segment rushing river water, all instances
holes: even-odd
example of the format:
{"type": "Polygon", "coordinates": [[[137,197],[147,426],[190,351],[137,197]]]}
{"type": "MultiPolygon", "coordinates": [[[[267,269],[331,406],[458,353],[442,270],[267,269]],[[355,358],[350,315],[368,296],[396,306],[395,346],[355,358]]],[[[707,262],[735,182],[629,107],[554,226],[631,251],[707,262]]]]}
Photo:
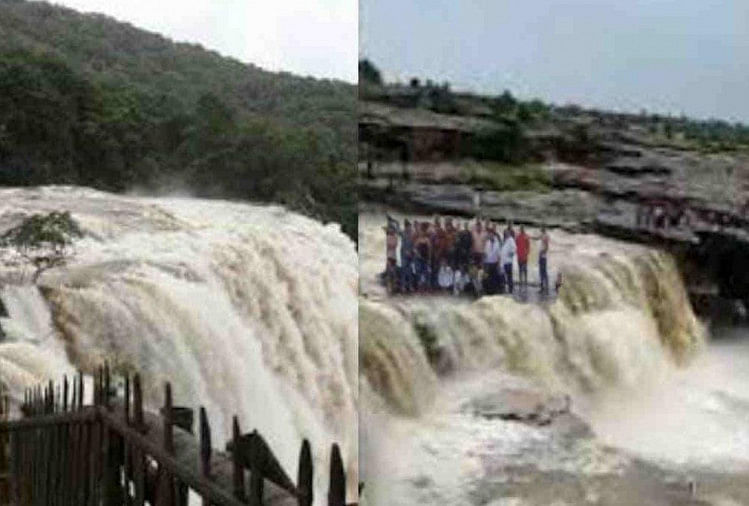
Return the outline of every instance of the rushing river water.
{"type": "Polygon", "coordinates": [[[749,343],[742,328],[726,336],[710,336],[694,315],[673,258],[663,253],[594,236],[552,231],[551,272],[563,271],[564,286],[554,301],[524,304],[503,295],[473,300],[440,296],[387,297],[376,276],[384,267],[384,214],[373,213],[360,216],[361,469],[366,485],[364,503],[378,505],[432,505],[665,504],[749,504],[749,343]],[[539,426],[479,416],[469,407],[505,389],[571,395],[573,416],[562,422],[539,426]],[[440,361],[430,360],[430,352],[437,348],[440,361]]]}
{"type": "Polygon", "coordinates": [[[352,499],[357,496],[358,466],[357,398],[358,382],[357,256],[353,243],[334,226],[326,226],[279,208],[185,198],[145,198],[117,196],[81,188],[47,187],[35,189],[0,190],[0,229],[7,229],[29,214],[68,209],[85,232],[67,266],[43,273],[38,287],[21,283],[23,264],[3,266],[0,296],[9,314],[0,323],[8,337],[0,343],[0,380],[10,386],[18,399],[24,387],[80,369],[88,372],[106,358],[118,368],[135,368],[144,375],[146,402],[153,408],[162,404],[163,381],[172,381],[176,404],[194,407],[205,405],[214,429],[215,446],[222,447],[231,429],[231,415],[238,414],[243,430],[259,429],[290,476],[295,477],[302,438],[310,439],[316,464],[316,504],[324,504],[330,444],[341,443],[352,499]]]}

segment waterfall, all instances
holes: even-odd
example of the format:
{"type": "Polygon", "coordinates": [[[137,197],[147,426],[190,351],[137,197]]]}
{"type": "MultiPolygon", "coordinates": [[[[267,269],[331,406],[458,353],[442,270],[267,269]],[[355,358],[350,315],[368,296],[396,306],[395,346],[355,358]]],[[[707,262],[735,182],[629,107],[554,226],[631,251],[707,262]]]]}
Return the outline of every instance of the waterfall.
{"type": "Polygon", "coordinates": [[[333,225],[327,226],[277,207],[181,198],[143,198],[115,196],[82,188],[48,187],[38,189],[1,191],[0,226],[9,225],[28,213],[69,210],[86,233],[66,266],[43,273],[39,288],[7,289],[0,294],[11,316],[1,324],[12,336],[0,345],[0,379],[16,389],[78,369],[89,371],[104,360],[112,362],[115,371],[138,370],[145,380],[145,402],[154,408],[162,404],[163,382],[171,380],[176,404],[196,408],[202,403],[208,411],[220,448],[231,432],[231,416],[237,413],[243,431],[258,430],[267,440],[289,475],[294,478],[302,437],[311,441],[316,468],[316,503],[322,504],[325,497],[330,444],[341,443],[352,498],[356,496],[358,460],[357,408],[358,384],[357,256],[352,242],[333,225]],[[17,291],[36,293],[24,304],[18,303],[17,291]]]}
{"type": "Polygon", "coordinates": [[[410,415],[418,415],[435,394],[438,379],[430,366],[415,329],[405,317],[386,305],[362,300],[360,304],[360,328],[367,333],[361,337],[361,369],[366,372],[364,382],[368,393],[379,392],[389,405],[399,412],[410,415]]]}
{"type": "MultiPolygon", "coordinates": [[[[619,490],[641,490],[643,499],[629,501],[660,505],[663,485],[654,471],[691,476],[705,485],[717,474],[725,483],[739,483],[749,468],[747,416],[749,405],[746,376],[748,359],[745,328],[739,336],[709,341],[705,328],[693,313],[675,258],[657,250],[596,236],[551,230],[550,279],[562,272],[563,287],[548,300],[530,295],[528,303],[506,295],[471,298],[431,294],[388,296],[376,277],[385,266],[384,211],[360,214],[360,405],[361,417],[360,470],[367,484],[362,505],[518,504],[582,504],[610,483],[623,484],[619,490]],[[476,406],[505,409],[506,391],[530,395],[530,399],[569,396],[571,411],[545,425],[483,416],[476,406]]],[[[537,243],[531,243],[529,282],[537,282],[537,243]]]]}
{"type": "Polygon", "coordinates": [[[34,286],[5,286],[0,291],[0,298],[9,316],[0,318],[0,324],[6,337],[0,343],[0,382],[10,387],[15,406],[21,400],[24,388],[52,378],[58,378],[63,374],[70,374],[75,372],[65,354],[63,343],[59,340],[53,327],[52,316],[40,291],[34,286]]]}
{"type": "Polygon", "coordinates": [[[360,333],[362,352],[361,374],[379,399],[370,402],[385,402],[393,413],[416,416],[433,397],[435,375],[440,369],[433,358],[437,357],[453,371],[501,370],[530,377],[552,390],[579,392],[591,395],[610,388],[636,388],[644,381],[657,381],[659,374],[689,360],[706,342],[705,330],[693,313],[675,261],[668,254],[643,248],[599,249],[595,252],[580,250],[558,269],[564,270],[564,285],[557,300],[547,305],[521,303],[507,296],[486,296],[472,302],[453,297],[362,298],[360,333]]]}

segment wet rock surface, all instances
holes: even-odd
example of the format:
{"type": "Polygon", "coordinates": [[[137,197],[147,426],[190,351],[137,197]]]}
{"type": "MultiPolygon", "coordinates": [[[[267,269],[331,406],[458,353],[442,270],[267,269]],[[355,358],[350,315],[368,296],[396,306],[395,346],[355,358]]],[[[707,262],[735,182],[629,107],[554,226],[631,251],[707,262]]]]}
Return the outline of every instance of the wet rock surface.
{"type": "Polygon", "coordinates": [[[547,426],[553,424],[565,429],[574,430],[580,434],[589,434],[590,430],[585,423],[571,413],[571,398],[567,395],[552,395],[539,391],[524,389],[505,389],[486,396],[469,401],[463,407],[463,411],[488,419],[497,419],[520,422],[536,426],[547,426]]]}
{"type": "Polygon", "coordinates": [[[734,506],[749,504],[749,494],[744,485],[747,475],[720,476],[712,474],[696,474],[674,473],[645,462],[635,461],[619,473],[582,477],[577,474],[555,471],[545,471],[532,466],[520,466],[506,465],[494,472],[503,479],[485,479],[476,484],[472,495],[474,505],[568,506],[589,505],[624,506],[640,505],[657,506],[734,506]]]}
{"type": "Polygon", "coordinates": [[[472,401],[463,406],[466,411],[485,418],[515,421],[550,431],[553,435],[550,451],[557,455],[568,454],[569,461],[566,466],[551,466],[541,461],[533,463],[505,458],[495,458],[489,451],[482,456],[483,478],[474,481],[470,495],[473,505],[514,505],[518,506],[583,505],[630,506],[634,504],[644,504],[656,506],[717,506],[749,504],[749,490],[744,485],[749,475],[745,471],[718,473],[705,469],[685,469],[638,458],[623,450],[597,446],[593,433],[586,423],[570,411],[571,406],[566,395],[551,395],[531,389],[516,388],[504,390],[472,401]],[[585,449],[591,446],[599,449],[594,451],[598,459],[611,460],[610,466],[597,467],[591,463],[597,459],[587,456],[592,461],[586,465],[585,449]]]}
{"type": "MultiPolygon", "coordinates": [[[[518,224],[537,225],[543,224],[568,230],[581,230],[590,225],[598,214],[606,209],[605,199],[581,190],[563,189],[541,193],[537,192],[504,192],[486,191],[482,192],[481,214],[497,221],[511,220],[518,224]]],[[[476,215],[476,209],[473,203],[475,191],[470,185],[450,184],[404,183],[390,188],[386,182],[372,181],[360,187],[360,196],[367,201],[381,203],[405,212],[424,214],[448,214],[470,218],[476,215]]]]}

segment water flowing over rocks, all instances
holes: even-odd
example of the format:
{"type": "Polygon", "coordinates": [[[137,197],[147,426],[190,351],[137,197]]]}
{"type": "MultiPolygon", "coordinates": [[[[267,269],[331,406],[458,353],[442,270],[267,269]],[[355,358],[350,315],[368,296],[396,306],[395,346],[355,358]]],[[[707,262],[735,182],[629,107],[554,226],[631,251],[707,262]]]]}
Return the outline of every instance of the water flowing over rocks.
{"type": "MultiPolygon", "coordinates": [[[[401,220],[403,215],[389,209],[360,214],[360,370],[362,422],[361,463],[366,486],[363,504],[414,504],[493,505],[604,504],[608,505],[743,504],[748,492],[743,484],[749,475],[749,429],[743,421],[749,414],[749,401],[742,366],[749,358],[746,347],[732,350],[710,343],[706,327],[695,315],[676,259],[668,252],[595,235],[555,229],[551,231],[550,277],[561,271],[565,282],[555,299],[528,303],[506,296],[488,296],[477,299],[437,295],[388,296],[376,277],[385,267],[384,211],[401,220]],[[430,359],[432,347],[448,357],[451,367],[442,369],[430,359]],[[691,491],[690,482],[697,482],[697,493],[691,491]]],[[[530,283],[537,280],[535,269],[529,269],[530,283]]],[[[533,244],[529,266],[537,262],[533,244]]]]}
{"type": "MultiPolygon", "coordinates": [[[[20,395],[24,387],[80,369],[87,371],[106,358],[118,370],[137,369],[145,379],[145,402],[158,407],[164,380],[171,379],[176,402],[189,406],[205,405],[213,422],[218,446],[231,434],[231,414],[238,414],[242,425],[263,433],[288,473],[293,474],[302,437],[310,439],[317,469],[326,469],[330,443],[340,442],[351,487],[349,495],[356,498],[358,458],[357,402],[358,392],[358,317],[356,296],[358,268],[355,246],[335,225],[326,226],[278,207],[185,198],[146,198],[113,195],[74,186],[0,190],[0,231],[31,214],[68,209],[86,235],[75,243],[74,254],[66,266],[43,273],[37,286],[12,284],[23,265],[5,265],[0,273],[6,282],[0,293],[10,315],[0,321],[9,338],[0,343],[0,379],[20,395]]],[[[326,487],[319,472],[316,497],[321,505],[326,487]]]]}

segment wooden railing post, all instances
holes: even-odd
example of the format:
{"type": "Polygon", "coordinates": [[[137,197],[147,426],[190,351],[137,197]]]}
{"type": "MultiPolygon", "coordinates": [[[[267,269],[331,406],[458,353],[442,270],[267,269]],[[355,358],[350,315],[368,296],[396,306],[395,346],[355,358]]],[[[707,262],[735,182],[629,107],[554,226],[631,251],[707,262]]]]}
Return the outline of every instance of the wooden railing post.
{"type": "MultiPolygon", "coordinates": [[[[141,448],[134,451],[133,459],[134,467],[133,471],[134,479],[134,489],[135,495],[134,502],[135,506],[144,506],[146,495],[146,467],[145,456],[141,448]]],[[[143,403],[140,374],[135,374],[133,378],[133,424],[135,429],[140,432],[145,432],[143,408],[143,403]]]]}
{"type": "Polygon", "coordinates": [[[345,474],[339,446],[333,443],[331,454],[330,467],[330,482],[328,496],[328,506],[345,506],[346,484],[345,474]]]}
{"type": "MultiPolygon", "coordinates": [[[[173,415],[172,411],[173,403],[171,385],[168,381],[165,385],[165,401],[163,411],[163,422],[162,426],[163,432],[163,446],[165,451],[169,454],[174,454],[174,439],[172,419],[173,415]]],[[[157,492],[156,506],[176,506],[177,495],[175,492],[176,485],[174,479],[169,472],[162,468],[159,469],[157,492]]]]}
{"type": "MultiPolygon", "coordinates": [[[[185,407],[177,407],[172,405],[168,417],[164,411],[165,407],[161,410],[164,421],[168,421],[172,428],[172,435],[174,426],[193,434],[193,413],[192,409],[185,407]]],[[[181,506],[187,506],[189,494],[189,489],[176,477],[172,477],[175,484],[175,492],[176,502],[181,506]]]]}
{"type": "MultiPolygon", "coordinates": [[[[73,487],[72,480],[72,469],[71,460],[73,456],[73,437],[74,423],[67,423],[60,426],[61,441],[60,458],[63,468],[61,472],[61,480],[58,491],[60,502],[63,506],[67,506],[73,503],[71,496],[73,487]]],[[[62,400],[62,413],[68,414],[70,403],[69,404],[70,389],[67,374],[63,377],[62,400]]]]}
{"type": "MultiPolygon", "coordinates": [[[[199,414],[199,431],[200,439],[199,444],[201,467],[201,473],[203,477],[210,478],[211,474],[211,458],[212,452],[211,431],[205,408],[201,406],[199,414]]],[[[203,506],[210,506],[209,499],[203,498],[203,506]]]]}
{"type": "Polygon", "coordinates": [[[174,450],[173,427],[172,419],[173,415],[172,411],[173,403],[171,385],[170,383],[166,383],[165,388],[165,403],[163,413],[163,434],[164,448],[168,453],[173,454],[174,450]]]}
{"type": "Polygon", "coordinates": [[[298,502],[298,506],[312,506],[313,500],[313,467],[310,444],[308,440],[304,438],[300,451],[298,473],[297,484],[298,502]]]}
{"type": "MultiPolygon", "coordinates": [[[[103,475],[102,465],[103,461],[103,426],[98,420],[89,424],[91,433],[90,440],[91,445],[89,458],[90,466],[87,476],[90,481],[89,486],[89,499],[95,506],[99,504],[101,496],[102,484],[101,479],[103,475]]],[[[104,372],[103,367],[99,367],[96,372],[95,381],[95,404],[98,408],[103,403],[102,390],[104,372]]]]}
{"type": "Polygon", "coordinates": [[[110,371],[109,367],[108,362],[105,362],[104,371],[103,397],[103,404],[105,408],[110,409],[111,407],[111,382],[110,371]]]}
{"type": "MultiPolygon", "coordinates": [[[[119,436],[106,425],[101,423],[104,439],[103,485],[103,506],[121,506],[124,501],[124,492],[121,485],[121,465],[124,459],[119,436]]],[[[105,370],[104,395],[104,408],[109,409],[111,405],[108,399],[109,372],[105,370]]]]}
{"type": "Polygon", "coordinates": [[[124,418],[125,422],[129,427],[131,419],[130,417],[131,408],[130,410],[131,402],[130,381],[130,377],[127,373],[125,377],[124,394],[124,418]]]}
{"type": "Polygon", "coordinates": [[[133,381],[133,385],[134,393],[133,391],[134,414],[134,423],[136,430],[144,431],[145,429],[143,410],[143,400],[140,374],[135,374],[133,381]]]}
{"type": "MultiPolygon", "coordinates": [[[[250,478],[250,491],[249,504],[252,506],[261,506],[263,497],[264,485],[264,472],[265,455],[260,447],[258,435],[255,429],[251,435],[249,453],[251,477],[250,478]]],[[[239,454],[240,449],[235,446],[235,452],[239,454]]]]}
{"type": "MultiPolygon", "coordinates": [[[[8,434],[4,432],[0,432],[0,498],[6,498],[10,499],[11,494],[10,477],[11,468],[10,463],[10,439],[8,434]]],[[[9,414],[9,397],[4,385],[0,384],[0,423],[7,421],[9,414]]]]}
{"type": "Polygon", "coordinates": [[[21,506],[21,494],[22,492],[20,479],[23,474],[24,469],[23,464],[25,459],[23,452],[24,448],[23,441],[23,436],[20,432],[9,433],[9,438],[11,449],[10,473],[11,473],[9,486],[10,488],[10,498],[11,502],[21,506]]]}
{"type": "Polygon", "coordinates": [[[83,373],[79,371],[78,383],[79,381],[78,392],[78,405],[77,407],[79,410],[82,409],[84,402],[84,382],[83,373]]]}
{"type": "Polygon", "coordinates": [[[232,436],[234,452],[232,452],[233,472],[233,478],[234,496],[238,499],[242,501],[246,500],[245,493],[245,484],[244,469],[242,465],[239,450],[238,452],[241,435],[238,419],[235,415],[233,418],[232,430],[233,430],[232,436]]]}
{"type": "MultiPolygon", "coordinates": [[[[123,470],[124,480],[124,495],[126,499],[125,506],[131,506],[133,498],[130,491],[133,480],[133,452],[134,448],[130,445],[127,439],[123,438],[122,443],[123,470]]],[[[127,372],[125,376],[124,391],[123,418],[125,425],[129,427],[131,424],[131,398],[130,377],[127,372]]]]}
{"type": "Polygon", "coordinates": [[[54,392],[55,394],[54,383],[52,380],[49,380],[48,388],[47,403],[47,407],[46,414],[53,414],[55,410],[55,399],[54,392]]]}
{"type": "Polygon", "coordinates": [[[63,413],[68,411],[68,406],[69,386],[67,376],[66,374],[64,377],[63,387],[62,402],[62,409],[63,413]]]}

